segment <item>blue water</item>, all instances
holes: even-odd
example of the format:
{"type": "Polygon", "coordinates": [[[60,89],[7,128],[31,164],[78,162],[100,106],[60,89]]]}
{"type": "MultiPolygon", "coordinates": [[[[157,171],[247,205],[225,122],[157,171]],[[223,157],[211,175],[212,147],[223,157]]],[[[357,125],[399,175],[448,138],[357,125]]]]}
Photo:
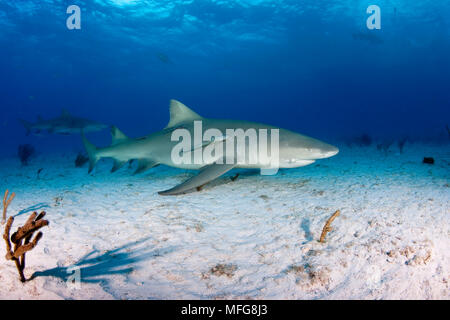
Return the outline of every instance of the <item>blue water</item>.
{"type": "MultiPolygon", "coordinates": [[[[59,116],[63,107],[70,110],[72,114],[115,125],[131,137],[142,136],[162,128],[167,124],[169,99],[178,99],[204,117],[245,119],[276,125],[328,141],[341,141],[365,133],[378,138],[396,138],[405,136],[435,140],[448,139],[445,125],[450,122],[450,2],[441,0],[413,1],[399,0],[341,1],[294,0],[282,1],[255,0],[237,1],[180,0],[172,1],[153,0],[37,1],[0,1],[0,154],[15,155],[18,144],[31,143],[41,152],[61,152],[82,150],[80,136],[26,136],[18,118],[34,121],[38,115],[47,118],[59,116]],[[81,8],[81,30],[68,30],[66,26],[66,9],[73,3],[81,8]],[[368,30],[366,7],[376,3],[381,9],[381,30],[368,30]]],[[[90,135],[97,145],[108,144],[109,137],[106,131],[90,135]]]]}

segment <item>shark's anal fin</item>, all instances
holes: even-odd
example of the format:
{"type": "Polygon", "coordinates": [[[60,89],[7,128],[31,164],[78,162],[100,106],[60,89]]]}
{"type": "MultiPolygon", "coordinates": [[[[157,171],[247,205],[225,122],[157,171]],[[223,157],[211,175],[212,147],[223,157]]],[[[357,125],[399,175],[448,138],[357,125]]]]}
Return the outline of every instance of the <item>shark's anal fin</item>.
{"type": "Polygon", "coordinates": [[[171,189],[159,192],[160,195],[175,195],[183,193],[197,187],[203,186],[205,184],[213,180],[232,169],[236,164],[221,164],[213,163],[202,168],[199,174],[172,188],[171,189]]]}
{"type": "Polygon", "coordinates": [[[115,159],[114,162],[114,164],[111,170],[112,173],[115,172],[125,165],[125,163],[128,161],[122,161],[115,159]]]}
{"type": "Polygon", "coordinates": [[[160,164],[152,160],[146,159],[139,159],[138,162],[138,167],[134,174],[138,174],[143,172],[160,164]]]}

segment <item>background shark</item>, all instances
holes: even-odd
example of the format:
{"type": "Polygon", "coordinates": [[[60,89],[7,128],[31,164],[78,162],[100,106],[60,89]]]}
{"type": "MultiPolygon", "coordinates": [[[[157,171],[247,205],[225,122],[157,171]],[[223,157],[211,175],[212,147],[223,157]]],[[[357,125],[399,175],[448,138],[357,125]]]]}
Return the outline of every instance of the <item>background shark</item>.
{"type": "Polygon", "coordinates": [[[19,120],[27,130],[27,136],[31,133],[38,134],[44,131],[51,133],[67,135],[72,134],[80,134],[82,129],[85,132],[91,132],[100,131],[107,128],[107,125],[90,120],[82,118],[72,116],[67,110],[63,109],[61,116],[57,117],[57,118],[45,120],[38,116],[38,121],[35,123],[31,123],[24,120],[19,120]]]}
{"type": "MultiPolygon", "coordinates": [[[[132,159],[138,159],[139,165],[136,174],[158,165],[163,164],[174,167],[188,169],[201,169],[199,174],[171,189],[158,193],[162,195],[176,195],[197,187],[200,187],[234,168],[265,168],[265,164],[260,163],[252,164],[248,163],[238,164],[228,164],[225,160],[220,163],[217,159],[212,162],[197,164],[193,163],[187,164],[174,164],[172,157],[172,151],[179,141],[171,141],[172,132],[177,129],[182,128],[192,133],[194,129],[194,121],[201,120],[204,131],[213,127],[224,132],[228,129],[235,129],[240,128],[246,130],[250,128],[259,129],[279,129],[272,126],[245,121],[231,120],[208,119],[202,117],[181,103],[175,100],[171,100],[170,107],[170,121],[165,129],[141,138],[135,139],[127,138],[117,127],[112,127],[112,145],[104,148],[97,148],[87,140],[82,133],[82,139],[90,160],[89,172],[91,172],[99,159],[104,158],[114,158],[113,172],[119,169],[128,161],[132,159]]],[[[315,139],[284,129],[279,130],[279,168],[291,168],[304,166],[312,163],[316,160],[331,157],[338,153],[338,148],[315,139]]],[[[224,143],[220,141],[210,143],[224,143]]],[[[249,150],[248,145],[245,152],[249,150]]]]}

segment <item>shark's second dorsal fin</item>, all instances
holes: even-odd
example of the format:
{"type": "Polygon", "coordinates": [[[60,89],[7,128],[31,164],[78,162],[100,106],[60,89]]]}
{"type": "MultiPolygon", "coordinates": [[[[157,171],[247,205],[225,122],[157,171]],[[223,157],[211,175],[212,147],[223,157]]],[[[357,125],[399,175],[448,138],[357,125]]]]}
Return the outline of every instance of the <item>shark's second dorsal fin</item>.
{"type": "Polygon", "coordinates": [[[176,100],[171,100],[170,103],[170,120],[166,128],[174,127],[175,126],[180,124],[181,123],[189,121],[198,120],[202,119],[202,117],[193,111],[182,103],[176,100]]]}
{"type": "Polygon", "coordinates": [[[62,109],[62,113],[61,116],[64,117],[69,117],[71,116],[68,110],[66,109],[62,109]]]}
{"type": "Polygon", "coordinates": [[[112,126],[111,129],[112,142],[111,145],[116,145],[123,142],[128,140],[129,138],[115,126],[112,126]]]}

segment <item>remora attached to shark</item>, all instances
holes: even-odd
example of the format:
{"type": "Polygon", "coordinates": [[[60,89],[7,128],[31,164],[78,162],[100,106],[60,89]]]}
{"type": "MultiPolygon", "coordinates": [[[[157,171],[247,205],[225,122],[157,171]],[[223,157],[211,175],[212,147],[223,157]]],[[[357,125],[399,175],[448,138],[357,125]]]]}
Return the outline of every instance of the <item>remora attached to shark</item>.
{"type": "Polygon", "coordinates": [[[66,135],[73,134],[79,134],[82,130],[85,132],[90,132],[99,131],[107,128],[108,126],[104,124],[100,123],[87,119],[72,116],[67,110],[63,109],[61,116],[51,119],[45,120],[38,116],[38,121],[34,123],[31,123],[24,120],[19,120],[27,130],[27,136],[31,133],[35,133],[37,134],[43,131],[45,131],[49,133],[53,133],[66,135]]]}
{"type": "MultiPolygon", "coordinates": [[[[251,154],[241,163],[226,160],[222,159],[226,153],[220,154],[214,159],[210,159],[201,163],[192,162],[186,163],[181,163],[174,161],[173,150],[180,143],[171,136],[179,129],[194,135],[200,121],[202,133],[210,129],[226,132],[231,129],[236,130],[261,129],[269,131],[273,129],[277,130],[279,146],[277,164],[280,168],[292,168],[304,166],[312,163],[316,160],[331,157],[338,153],[338,148],[315,139],[284,129],[280,129],[273,126],[245,121],[212,119],[204,118],[176,100],[171,100],[170,107],[170,121],[166,128],[162,130],[144,137],[136,139],[127,138],[117,127],[111,127],[112,143],[109,147],[98,148],[88,141],[82,132],[82,139],[90,160],[89,173],[93,170],[98,160],[102,158],[114,158],[114,165],[111,171],[118,171],[128,160],[138,160],[138,167],[135,173],[140,173],[157,165],[162,164],[174,167],[188,169],[200,169],[199,174],[168,190],[158,193],[162,195],[174,195],[183,193],[197,187],[202,186],[234,168],[257,168],[262,169],[267,168],[267,163],[250,163],[251,154]]],[[[224,144],[230,137],[225,137],[207,142],[202,141],[202,145],[193,145],[191,150],[181,150],[181,155],[185,152],[194,153],[199,150],[203,150],[212,145],[224,144]]],[[[253,149],[248,146],[249,140],[246,140],[245,151],[251,153],[253,149]]]]}

